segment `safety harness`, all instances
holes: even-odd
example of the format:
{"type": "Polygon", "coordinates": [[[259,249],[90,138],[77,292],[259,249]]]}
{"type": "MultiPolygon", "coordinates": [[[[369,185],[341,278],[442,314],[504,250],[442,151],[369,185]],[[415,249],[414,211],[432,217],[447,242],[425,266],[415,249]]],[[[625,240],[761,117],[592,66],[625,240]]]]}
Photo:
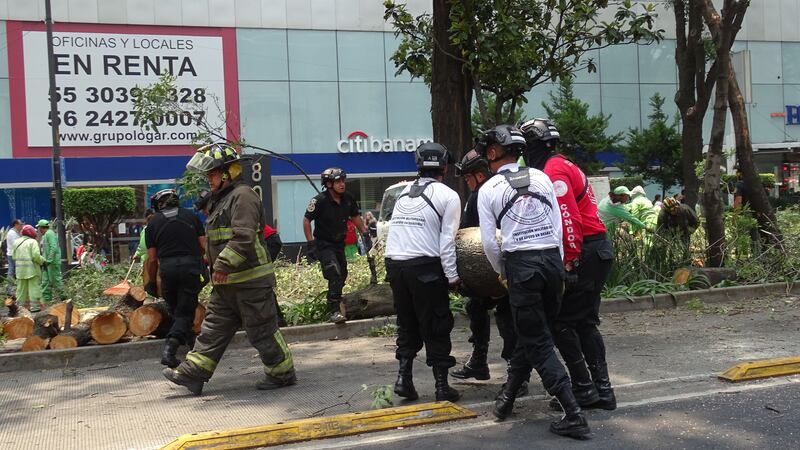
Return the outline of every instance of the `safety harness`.
{"type": "Polygon", "coordinates": [[[505,170],[500,172],[509,184],[516,192],[501,211],[496,220],[496,228],[501,228],[501,223],[502,219],[506,214],[514,205],[519,198],[524,197],[532,197],[537,199],[552,209],[553,207],[549,199],[537,192],[532,192],[529,190],[530,182],[530,168],[524,167],[513,173],[509,170],[505,170]]]}
{"type": "Polygon", "coordinates": [[[440,228],[441,228],[443,220],[443,214],[440,213],[434,205],[432,201],[424,192],[426,188],[430,185],[439,182],[437,181],[430,181],[423,184],[411,184],[409,191],[400,195],[397,200],[399,200],[404,197],[415,198],[420,197],[432,208],[439,218],[440,228]]]}

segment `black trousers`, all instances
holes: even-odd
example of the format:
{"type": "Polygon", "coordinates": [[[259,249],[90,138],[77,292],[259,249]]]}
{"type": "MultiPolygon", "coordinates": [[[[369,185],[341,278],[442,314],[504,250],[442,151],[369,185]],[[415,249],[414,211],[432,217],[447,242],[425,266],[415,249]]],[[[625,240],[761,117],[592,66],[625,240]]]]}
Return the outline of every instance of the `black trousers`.
{"type": "Polygon", "coordinates": [[[564,274],[563,263],[558,249],[510,252],[505,255],[505,266],[508,284],[510,305],[517,337],[517,344],[511,362],[511,371],[527,377],[533,368],[537,371],[547,392],[553,395],[571,383],[564,367],[556,356],[551,331],[551,326],[558,315],[562,296],[564,274]]]}
{"type": "Polygon", "coordinates": [[[571,368],[573,364],[582,365],[584,358],[589,366],[595,366],[599,363],[605,363],[605,348],[603,339],[597,327],[600,323],[599,314],[602,290],[611,270],[614,256],[612,243],[602,234],[601,237],[585,240],[582,247],[577,283],[568,285],[564,295],[560,312],[553,327],[558,349],[565,361],[571,368]]]}
{"type": "Polygon", "coordinates": [[[339,303],[342,297],[342,292],[348,273],[346,260],[343,243],[335,243],[319,240],[316,244],[317,257],[318,257],[324,277],[328,282],[328,290],[327,299],[332,312],[338,311],[339,303]]]}
{"type": "Polygon", "coordinates": [[[198,302],[198,295],[201,289],[200,282],[200,274],[201,262],[197,259],[190,257],[177,257],[173,258],[159,258],[159,268],[162,285],[162,294],[168,306],[173,317],[173,324],[167,336],[178,340],[183,344],[188,344],[194,336],[192,327],[198,302]]]}
{"type": "Polygon", "coordinates": [[[474,297],[469,298],[466,308],[471,334],[469,341],[476,346],[488,346],[490,339],[490,322],[489,311],[495,308],[495,315],[496,325],[503,341],[503,345],[501,353],[501,357],[506,360],[510,360],[513,354],[517,341],[508,296],[497,299],[474,297]]]}
{"type": "Polygon", "coordinates": [[[397,317],[398,333],[396,359],[414,358],[424,345],[426,350],[426,365],[449,368],[454,366],[456,361],[450,354],[452,346],[450,336],[455,321],[449,306],[449,286],[438,258],[419,258],[411,261],[398,261],[386,260],[387,278],[391,286],[397,317]]]}

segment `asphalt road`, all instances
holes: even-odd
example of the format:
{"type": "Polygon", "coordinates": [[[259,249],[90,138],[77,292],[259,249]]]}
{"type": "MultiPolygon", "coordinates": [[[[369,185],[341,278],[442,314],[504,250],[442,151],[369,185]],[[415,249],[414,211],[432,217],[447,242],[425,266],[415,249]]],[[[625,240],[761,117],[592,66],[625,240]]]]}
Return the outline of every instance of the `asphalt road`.
{"type": "Polygon", "coordinates": [[[336,443],[321,444],[310,448],[330,448],[343,447],[363,449],[474,449],[528,449],[532,448],[565,449],[597,448],[606,449],[760,449],[798,448],[797,440],[800,433],[800,379],[796,377],[739,385],[728,385],[722,388],[723,392],[687,394],[695,397],[670,401],[668,396],[637,400],[612,412],[592,411],[587,414],[592,430],[591,438],[582,441],[556,436],[547,431],[548,423],[556,417],[545,412],[543,400],[534,400],[509,422],[497,423],[487,418],[442,429],[431,427],[405,430],[388,436],[366,435],[336,443]]]}

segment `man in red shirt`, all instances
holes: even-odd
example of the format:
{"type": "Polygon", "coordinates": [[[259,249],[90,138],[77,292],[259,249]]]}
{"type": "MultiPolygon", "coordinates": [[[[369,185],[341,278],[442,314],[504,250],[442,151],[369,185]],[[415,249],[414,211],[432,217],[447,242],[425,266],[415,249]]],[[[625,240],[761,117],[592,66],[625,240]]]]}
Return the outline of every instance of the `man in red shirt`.
{"type": "MultiPolygon", "coordinates": [[[[526,139],[527,150],[524,155],[526,165],[544,171],[553,183],[561,214],[563,230],[564,264],[567,275],[565,291],[558,316],[553,326],[554,341],[569,370],[573,391],[580,407],[599,408],[611,410],[616,409],[616,399],[609,380],[604,343],[598,328],[601,293],[612,266],[614,254],[612,245],[606,237],[606,230],[598,215],[596,199],[588,179],[578,166],[555,151],[561,137],[555,126],[545,119],[533,119],[519,126],[526,139]]],[[[560,406],[554,397],[550,407],[560,410],[560,406]]]]}

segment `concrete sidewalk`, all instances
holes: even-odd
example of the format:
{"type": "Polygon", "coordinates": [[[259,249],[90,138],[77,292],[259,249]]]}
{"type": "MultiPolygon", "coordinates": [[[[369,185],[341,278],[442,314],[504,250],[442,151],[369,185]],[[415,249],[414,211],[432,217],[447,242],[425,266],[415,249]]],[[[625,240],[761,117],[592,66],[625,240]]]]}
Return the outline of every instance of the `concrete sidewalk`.
{"type": "MultiPolygon", "coordinates": [[[[156,449],[182,434],[265,424],[320,415],[331,415],[368,409],[376,386],[393,383],[396,369],[393,337],[364,338],[291,344],[300,380],[296,386],[272,392],[256,391],[254,385],[261,375],[260,362],[253,349],[230,349],[201,397],[190,396],[185,389],[171,385],[161,377],[161,367],[155,360],[93,366],[89,368],[0,373],[0,447],[18,449],[58,448],[63,449],[156,449]]],[[[798,355],[800,302],[796,297],[784,297],[708,306],[703,312],[685,308],[604,315],[603,330],[606,336],[611,374],[621,402],[635,402],[639,397],[654,395],[654,390],[666,394],[707,388],[719,384],[712,375],[741,360],[798,355]]],[[[489,402],[503,381],[504,368],[499,357],[499,339],[493,329],[492,381],[453,384],[463,393],[462,405],[473,406],[478,414],[486,415],[489,402]]],[[[415,379],[421,402],[433,401],[432,377],[421,355],[415,368],[415,379]]],[[[535,376],[531,388],[534,399],[520,403],[519,415],[545,414],[544,392],[535,376]]],[[[462,327],[453,331],[454,355],[463,362],[469,354],[468,331],[462,327]]]]}

